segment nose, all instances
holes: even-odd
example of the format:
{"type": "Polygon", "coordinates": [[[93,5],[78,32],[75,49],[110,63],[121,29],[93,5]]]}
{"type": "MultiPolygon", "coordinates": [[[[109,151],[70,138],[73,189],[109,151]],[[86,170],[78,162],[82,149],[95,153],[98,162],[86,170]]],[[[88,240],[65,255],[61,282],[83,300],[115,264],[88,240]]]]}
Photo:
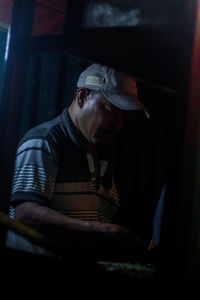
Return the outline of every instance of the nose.
{"type": "Polygon", "coordinates": [[[110,127],[108,128],[114,131],[119,131],[123,125],[125,120],[125,114],[124,114],[120,112],[115,112],[115,113],[111,115],[109,119],[106,127],[110,127]]]}

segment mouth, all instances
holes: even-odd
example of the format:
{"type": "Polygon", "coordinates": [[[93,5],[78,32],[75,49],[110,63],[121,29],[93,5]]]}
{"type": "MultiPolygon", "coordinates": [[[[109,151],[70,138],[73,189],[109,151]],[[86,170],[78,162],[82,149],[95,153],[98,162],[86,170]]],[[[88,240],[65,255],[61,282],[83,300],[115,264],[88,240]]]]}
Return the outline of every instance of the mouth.
{"type": "Polygon", "coordinates": [[[116,131],[110,130],[103,130],[99,131],[99,132],[95,134],[95,139],[98,140],[98,143],[103,143],[103,144],[107,143],[108,140],[112,138],[112,137],[116,135],[116,131]]]}
{"type": "Polygon", "coordinates": [[[101,137],[101,138],[114,136],[116,133],[116,131],[112,130],[100,130],[96,135],[97,137],[101,137]]]}

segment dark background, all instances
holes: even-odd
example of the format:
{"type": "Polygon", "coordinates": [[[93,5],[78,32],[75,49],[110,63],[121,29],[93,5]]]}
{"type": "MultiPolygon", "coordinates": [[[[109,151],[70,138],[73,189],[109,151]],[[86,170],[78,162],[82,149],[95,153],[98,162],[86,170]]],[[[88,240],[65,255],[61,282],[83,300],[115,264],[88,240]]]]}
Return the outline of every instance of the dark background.
{"type": "Polygon", "coordinates": [[[119,137],[116,176],[122,205],[123,221],[127,226],[140,232],[143,236],[148,238],[152,236],[153,217],[163,186],[167,185],[166,205],[165,210],[161,257],[165,270],[176,264],[176,272],[182,274],[196,268],[196,264],[191,263],[196,254],[197,228],[193,219],[198,220],[198,208],[196,188],[198,147],[198,98],[199,93],[198,64],[198,56],[194,57],[195,25],[198,20],[197,16],[199,1],[195,0],[157,1],[108,1],[123,12],[128,10],[130,3],[138,10],[139,23],[135,26],[83,27],[84,8],[88,1],[66,1],[67,9],[56,7],[54,1],[42,4],[37,1],[36,10],[34,7],[35,1],[14,1],[14,7],[12,16],[8,57],[4,68],[2,93],[0,103],[0,132],[1,136],[0,159],[1,210],[8,211],[8,207],[15,153],[18,141],[29,128],[55,117],[62,111],[63,107],[71,102],[78,76],[87,65],[93,62],[105,63],[131,75],[137,79],[139,91],[139,97],[146,106],[150,115],[150,120],[141,112],[132,112],[119,137]],[[51,10],[50,17],[39,19],[41,11],[51,10]],[[54,25],[58,25],[57,17],[62,15],[62,26],[57,30],[54,25]]]}

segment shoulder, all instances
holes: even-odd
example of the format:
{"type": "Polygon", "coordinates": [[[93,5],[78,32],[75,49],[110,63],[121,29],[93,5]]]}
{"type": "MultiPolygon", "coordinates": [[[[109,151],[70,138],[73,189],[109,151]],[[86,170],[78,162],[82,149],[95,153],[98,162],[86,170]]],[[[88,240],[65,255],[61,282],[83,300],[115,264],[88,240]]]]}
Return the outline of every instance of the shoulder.
{"type": "Polygon", "coordinates": [[[41,124],[34,127],[27,131],[27,132],[21,140],[19,144],[19,146],[28,140],[35,139],[39,139],[50,140],[55,134],[55,137],[57,132],[58,134],[59,128],[61,125],[61,119],[59,115],[58,117],[52,120],[41,124]]]}
{"type": "Polygon", "coordinates": [[[60,147],[67,139],[68,134],[62,120],[61,115],[59,115],[59,116],[52,120],[41,124],[36,126],[32,128],[25,134],[21,140],[18,145],[18,150],[23,144],[23,146],[34,147],[44,147],[47,151],[49,147],[55,149],[53,150],[58,150],[60,147]]]}

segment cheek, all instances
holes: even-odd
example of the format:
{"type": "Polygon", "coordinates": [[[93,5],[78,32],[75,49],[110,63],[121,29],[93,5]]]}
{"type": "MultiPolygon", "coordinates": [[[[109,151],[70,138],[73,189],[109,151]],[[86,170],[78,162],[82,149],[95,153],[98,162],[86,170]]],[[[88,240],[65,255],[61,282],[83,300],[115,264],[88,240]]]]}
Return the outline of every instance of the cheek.
{"type": "Polygon", "coordinates": [[[125,121],[126,120],[122,119],[118,122],[117,129],[118,132],[123,126],[125,121]]]}
{"type": "Polygon", "coordinates": [[[104,128],[106,128],[113,127],[113,126],[115,122],[113,116],[109,114],[110,115],[107,115],[103,117],[102,118],[102,123],[104,128]]]}
{"type": "Polygon", "coordinates": [[[124,114],[119,114],[118,119],[118,123],[116,127],[117,131],[119,131],[123,126],[127,118],[127,114],[123,113],[124,114]]]}
{"type": "Polygon", "coordinates": [[[109,128],[114,130],[115,131],[119,131],[123,125],[124,124],[124,120],[123,118],[110,115],[109,117],[108,115],[104,121],[104,128],[107,129],[105,128],[109,129],[109,128]]]}
{"type": "Polygon", "coordinates": [[[105,114],[101,112],[101,110],[94,112],[93,116],[94,120],[94,121],[97,125],[98,126],[102,126],[105,122],[106,124],[106,118],[105,114]]]}
{"type": "Polygon", "coordinates": [[[99,112],[94,111],[90,116],[87,121],[88,123],[90,132],[94,132],[94,133],[99,130],[103,128],[105,124],[105,119],[101,113],[99,112]]]}

